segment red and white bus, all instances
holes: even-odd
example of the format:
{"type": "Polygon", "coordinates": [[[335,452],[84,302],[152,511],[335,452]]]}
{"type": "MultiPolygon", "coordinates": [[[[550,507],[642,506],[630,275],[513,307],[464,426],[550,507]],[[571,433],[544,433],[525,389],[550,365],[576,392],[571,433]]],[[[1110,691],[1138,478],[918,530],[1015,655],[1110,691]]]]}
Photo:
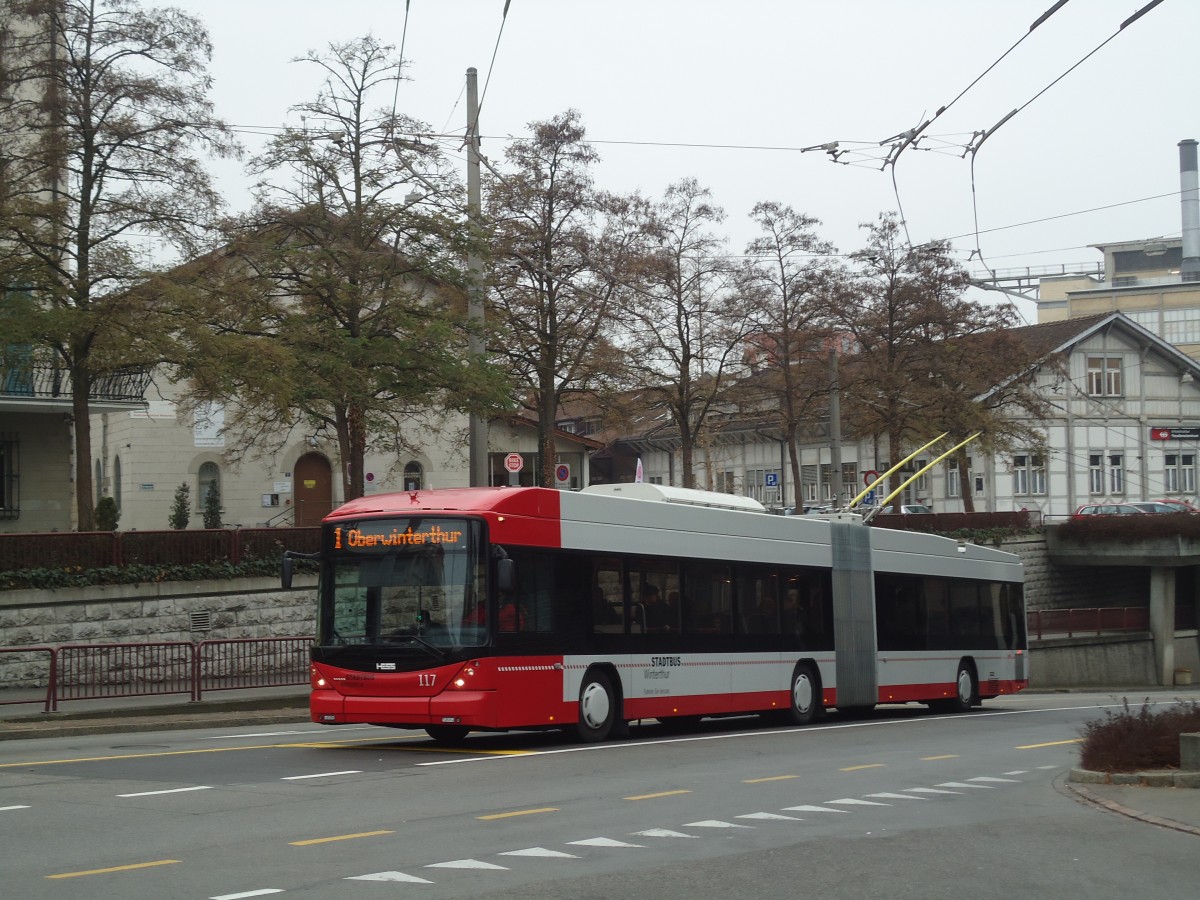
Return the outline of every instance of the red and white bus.
{"type": "Polygon", "coordinates": [[[747,498],[640,483],[591,487],[577,493],[529,487],[425,490],[363,497],[334,510],[322,523],[317,638],[312,651],[311,717],[320,724],[367,723],[424,730],[437,741],[457,742],[470,731],[561,728],[596,742],[633,720],[658,719],[677,726],[703,717],[759,713],[797,724],[807,724],[829,707],[855,711],[887,703],[921,702],[954,712],[1027,686],[1023,567],[1014,555],[937,536],[864,526],[858,516],[794,517],[771,515],[747,498]]]}

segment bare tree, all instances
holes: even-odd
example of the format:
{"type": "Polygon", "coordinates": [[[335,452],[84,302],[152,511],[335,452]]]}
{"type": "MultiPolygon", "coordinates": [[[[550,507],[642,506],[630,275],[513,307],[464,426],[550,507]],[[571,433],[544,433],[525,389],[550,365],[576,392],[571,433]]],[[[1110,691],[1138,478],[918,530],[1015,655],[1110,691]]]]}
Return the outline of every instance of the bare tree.
{"type": "Polygon", "coordinates": [[[629,217],[629,201],[603,196],[594,189],[591,168],[599,158],[585,139],[585,130],[576,111],[568,111],[550,120],[531,124],[532,138],[512,143],[505,154],[510,173],[494,172],[488,184],[488,214],[494,234],[489,316],[503,332],[503,342],[494,345],[494,351],[505,357],[522,393],[521,402],[537,416],[541,465],[537,483],[553,487],[556,450],[554,427],[560,404],[566,397],[590,390],[611,371],[615,354],[607,337],[615,300],[629,291],[619,274],[632,242],[625,224],[629,217]]]}
{"type": "Polygon", "coordinates": [[[74,426],[76,518],[81,531],[93,527],[90,398],[97,381],[130,366],[148,366],[155,358],[145,339],[162,328],[152,304],[128,291],[152,267],[148,237],[187,252],[220,205],[198,154],[228,155],[236,150],[208,101],[210,44],[201,22],[173,8],[145,9],[129,0],[18,0],[9,4],[12,19],[5,56],[7,88],[0,103],[0,138],[6,146],[0,200],[0,266],[9,285],[24,287],[32,300],[0,323],[8,341],[46,348],[69,374],[74,426]]]}
{"type": "Polygon", "coordinates": [[[752,323],[746,346],[755,375],[745,381],[746,400],[758,406],[761,414],[777,425],[788,450],[792,481],[799,499],[800,472],[799,437],[802,426],[823,411],[827,413],[830,383],[826,352],[836,340],[831,320],[832,300],[844,283],[846,273],[826,258],[835,248],[816,234],[819,221],[776,202],[761,202],[752,209],[751,216],[762,234],[748,245],[745,253],[752,257],[753,289],[747,299],[751,301],[752,323]]]}
{"type": "MultiPolygon", "coordinates": [[[[1011,378],[1032,360],[1028,350],[1008,332],[1019,320],[1013,305],[985,306],[963,296],[969,284],[967,273],[949,256],[949,245],[939,241],[912,248],[901,243],[901,225],[894,214],[884,214],[868,228],[868,245],[852,255],[858,266],[851,288],[834,307],[838,327],[853,335],[858,351],[846,391],[859,433],[887,437],[889,452],[897,462],[907,445],[922,443],[945,430],[956,443],[979,431],[982,448],[990,449],[1019,433],[999,415],[1003,408],[1018,404],[1031,411],[1037,406],[1036,396],[1011,378]],[[988,403],[977,401],[976,396],[999,384],[988,403]],[[986,353],[975,338],[984,334],[989,341],[986,353]]],[[[971,492],[964,489],[962,494],[967,511],[972,511],[971,492]]],[[[959,466],[965,489],[966,464],[959,466]]]]}
{"type": "Polygon", "coordinates": [[[748,307],[740,291],[743,271],[731,261],[725,241],[709,230],[723,221],[724,211],[711,203],[711,193],[690,177],[668,187],[663,200],[648,211],[646,258],[638,271],[639,294],[624,312],[624,328],[628,343],[628,370],[648,397],[656,397],[669,411],[680,436],[681,476],[684,487],[695,487],[694,454],[714,412],[721,407],[731,371],[739,362],[748,324],[748,307]]]}

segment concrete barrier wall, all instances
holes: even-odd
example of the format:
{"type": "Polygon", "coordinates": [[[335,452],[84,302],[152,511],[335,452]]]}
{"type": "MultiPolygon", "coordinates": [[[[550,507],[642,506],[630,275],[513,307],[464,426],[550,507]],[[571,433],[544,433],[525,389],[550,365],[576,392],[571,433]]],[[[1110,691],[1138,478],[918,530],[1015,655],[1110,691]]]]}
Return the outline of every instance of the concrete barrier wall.
{"type": "Polygon", "coordinates": [[[1153,641],[1147,632],[1133,635],[1103,635],[1080,638],[1064,638],[1032,642],[1029,649],[1030,687],[1043,689],[1077,687],[1150,687],[1158,684],[1153,641]]]}

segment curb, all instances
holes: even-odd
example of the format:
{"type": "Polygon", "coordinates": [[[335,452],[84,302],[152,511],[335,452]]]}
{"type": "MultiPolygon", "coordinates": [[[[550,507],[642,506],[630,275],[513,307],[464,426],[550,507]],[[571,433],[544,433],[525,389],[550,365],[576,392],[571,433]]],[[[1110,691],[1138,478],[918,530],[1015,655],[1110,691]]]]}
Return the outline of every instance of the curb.
{"type": "Polygon", "coordinates": [[[297,707],[272,710],[195,712],[185,715],[159,715],[82,718],[58,722],[9,720],[0,722],[0,741],[9,740],[86,736],[122,732],[154,732],[226,725],[231,727],[242,726],[273,725],[283,723],[311,723],[308,707],[297,707]]]}
{"type": "Polygon", "coordinates": [[[1097,784],[1127,786],[1178,788],[1200,788],[1200,771],[1164,770],[1127,773],[1113,773],[1096,771],[1073,767],[1068,778],[1069,782],[1080,784],[1097,784]]]}
{"type": "Polygon", "coordinates": [[[1115,801],[1100,797],[1080,784],[1068,781],[1067,787],[1080,801],[1096,807],[1141,821],[1169,829],[1200,836],[1200,827],[1189,825],[1129,808],[1115,801]]]}

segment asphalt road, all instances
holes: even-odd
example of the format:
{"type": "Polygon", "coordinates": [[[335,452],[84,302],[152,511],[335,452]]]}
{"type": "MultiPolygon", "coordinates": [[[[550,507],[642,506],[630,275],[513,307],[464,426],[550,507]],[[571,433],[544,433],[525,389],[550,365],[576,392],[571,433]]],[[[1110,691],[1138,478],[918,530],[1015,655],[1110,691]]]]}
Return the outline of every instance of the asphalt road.
{"type": "Polygon", "coordinates": [[[801,729],[750,728],[747,719],[713,723],[691,735],[671,735],[659,726],[635,727],[630,738],[596,747],[569,743],[555,733],[471,737],[463,750],[444,751],[419,734],[364,727],[328,728],[309,723],[0,742],[0,824],[5,896],[17,898],[244,898],[286,894],[288,898],[465,897],[577,898],[878,897],[1194,897],[1196,836],[1140,823],[1079,802],[1065,786],[1081,723],[1100,716],[1111,695],[1015,696],[965,716],[935,716],[915,706],[801,729]]]}

